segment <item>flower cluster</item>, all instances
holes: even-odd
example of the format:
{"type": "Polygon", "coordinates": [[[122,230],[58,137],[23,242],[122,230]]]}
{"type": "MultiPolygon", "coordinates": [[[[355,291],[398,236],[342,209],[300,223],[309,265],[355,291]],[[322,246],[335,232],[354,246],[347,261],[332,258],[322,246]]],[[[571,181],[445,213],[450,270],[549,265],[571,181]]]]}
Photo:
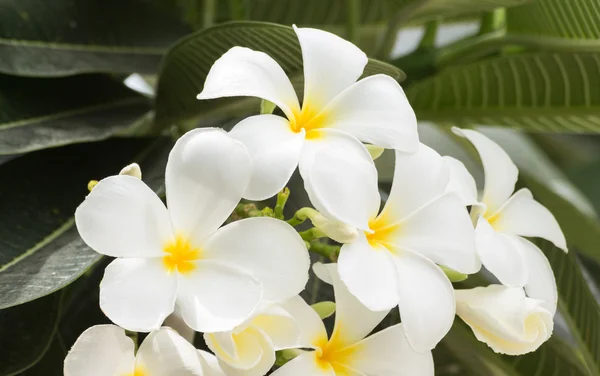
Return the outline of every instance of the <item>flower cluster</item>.
{"type": "Polygon", "coordinates": [[[485,169],[485,185],[481,199],[473,178],[462,163],[419,142],[415,115],[398,83],[389,76],[377,75],[358,80],[369,59],[356,46],[328,32],[294,27],[301,46],[304,65],[304,95],[301,103],[283,69],[267,54],[235,46],[213,64],[198,99],[238,96],[258,97],[275,104],[282,115],[264,114],[245,118],[229,132],[214,128],[195,129],[182,136],[172,148],[166,168],[166,205],[141,179],[141,170],[135,164],[90,186],[91,192],[75,212],[76,225],[83,240],[96,252],[116,258],[106,269],[100,288],[100,307],[113,324],[90,328],[80,336],[65,360],[65,375],[234,375],[262,376],[269,372],[280,355],[285,355],[273,375],[434,375],[431,351],[450,330],[456,314],[472,328],[476,337],[498,352],[515,355],[532,351],[551,336],[557,296],[553,273],[543,253],[525,237],[543,237],[566,251],[565,239],[554,217],[525,188],[513,194],[518,171],[506,153],[492,141],[475,131],[454,129],[476,147],[485,169]],[[299,296],[307,283],[310,266],[307,237],[292,226],[309,218],[315,227],[307,231],[316,238],[328,237],[340,244],[332,258],[336,263],[312,265],[319,279],[333,286],[336,304],[335,325],[329,337],[319,314],[299,296]],[[264,210],[246,218],[234,215],[242,200],[265,200],[283,190],[297,166],[314,209],[304,208],[286,222],[280,211],[264,210]],[[395,150],[394,182],[382,210],[376,167],[365,144],[395,150]],[[497,278],[499,284],[455,291],[444,270],[474,275],[483,266],[497,278]],[[214,355],[197,350],[172,328],[181,324],[203,334],[204,341],[214,355]],[[393,308],[398,308],[402,322],[369,335],[393,308]],[[134,355],[134,344],[122,330],[150,333],[134,355]]]}

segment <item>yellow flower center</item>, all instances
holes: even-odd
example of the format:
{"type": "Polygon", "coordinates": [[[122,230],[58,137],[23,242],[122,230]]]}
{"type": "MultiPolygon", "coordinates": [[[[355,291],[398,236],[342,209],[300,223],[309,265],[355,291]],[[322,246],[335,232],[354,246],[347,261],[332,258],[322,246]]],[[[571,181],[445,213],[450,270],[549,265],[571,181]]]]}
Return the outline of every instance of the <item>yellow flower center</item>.
{"type": "MultiPolygon", "coordinates": [[[[169,274],[176,271],[182,274],[188,273],[194,270],[196,266],[194,262],[200,259],[201,253],[199,248],[192,246],[188,239],[178,235],[175,240],[167,244],[163,249],[166,255],[163,258],[163,263],[169,274]]],[[[137,374],[133,376],[138,376],[137,374]]]]}
{"type": "Polygon", "coordinates": [[[351,374],[346,366],[352,358],[356,350],[356,346],[346,346],[341,342],[337,340],[339,338],[334,331],[331,339],[327,341],[327,338],[323,338],[317,343],[320,343],[315,351],[315,359],[318,366],[325,371],[329,370],[331,367],[335,372],[336,376],[348,376],[351,374]]]}
{"type": "Polygon", "coordinates": [[[320,138],[322,134],[318,130],[324,127],[325,115],[322,113],[317,114],[313,109],[312,111],[309,105],[304,105],[299,113],[295,112],[293,117],[290,121],[290,126],[293,132],[297,133],[304,129],[306,133],[306,139],[313,139],[320,138]]]}
{"type": "Polygon", "coordinates": [[[369,221],[369,227],[372,232],[373,233],[365,232],[367,240],[371,246],[376,248],[379,246],[383,246],[391,252],[395,252],[392,246],[393,243],[391,238],[398,230],[400,226],[398,223],[391,223],[389,215],[384,211],[377,217],[369,221]]]}
{"type": "Polygon", "coordinates": [[[143,369],[142,367],[136,366],[133,372],[134,373],[129,373],[122,376],[147,376],[147,374],[143,369]]]}

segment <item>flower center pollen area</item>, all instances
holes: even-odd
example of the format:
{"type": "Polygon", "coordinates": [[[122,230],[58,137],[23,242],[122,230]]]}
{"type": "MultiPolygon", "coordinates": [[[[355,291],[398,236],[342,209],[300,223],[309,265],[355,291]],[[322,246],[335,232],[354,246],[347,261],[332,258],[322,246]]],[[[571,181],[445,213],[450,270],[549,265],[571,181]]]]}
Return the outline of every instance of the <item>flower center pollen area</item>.
{"type": "Polygon", "coordinates": [[[317,131],[324,127],[325,115],[322,113],[317,114],[316,111],[310,109],[310,106],[303,106],[301,111],[298,113],[294,113],[293,119],[290,119],[290,126],[293,132],[297,133],[304,129],[306,133],[306,138],[310,139],[319,138],[321,137],[321,132],[317,131]]]}
{"type": "Polygon", "coordinates": [[[176,271],[182,274],[188,273],[194,270],[196,266],[195,261],[199,260],[201,255],[200,249],[195,247],[184,237],[180,236],[176,236],[174,240],[166,245],[163,249],[165,256],[163,256],[163,263],[169,274],[176,271]]]}
{"type": "Polygon", "coordinates": [[[383,211],[378,217],[374,219],[369,221],[369,228],[374,232],[370,233],[366,232],[365,233],[367,240],[371,246],[376,248],[380,246],[384,247],[390,251],[393,251],[391,247],[391,238],[398,230],[400,226],[396,223],[390,223],[388,216],[383,211]]]}

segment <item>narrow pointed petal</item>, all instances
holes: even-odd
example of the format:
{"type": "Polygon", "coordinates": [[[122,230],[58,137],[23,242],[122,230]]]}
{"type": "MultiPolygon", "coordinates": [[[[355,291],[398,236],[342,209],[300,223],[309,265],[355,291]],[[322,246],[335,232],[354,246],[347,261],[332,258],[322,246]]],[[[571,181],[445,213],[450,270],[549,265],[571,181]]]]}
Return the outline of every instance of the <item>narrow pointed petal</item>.
{"type": "Polygon", "coordinates": [[[313,267],[317,276],[327,275],[324,280],[331,280],[333,283],[336,306],[336,317],[334,329],[331,338],[331,342],[335,342],[339,349],[353,344],[365,338],[383,319],[390,310],[373,311],[362,304],[355,296],[350,293],[338,274],[338,264],[326,264],[316,263],[313,267]]]}
{"type": "Polygon", "coordinates": [[[273,196],[284,188],[298,164],[300,154],[304,140],[304,131],[296,133],[291,130],[289,122],[280,116],[270,115],[259,115],[246,118],[239,123],[230,131],[230,135],[243,143],[246,147],[252,160],[252,177],[243,198],[251,200],[263,200],[273,196]]]}
{"type": "Polygon", "coordinates": [[[340,277],[348,289],[359,301],[370,309],[376,311],[390,310],[397,305],[399,300],[398,289],[398,279],[396,269],[391,255],[387,249],[380,245],[370,245],[363,231],[353,243],[343,245],[338,260],[338,269],[340,277]]]}
{"type": "Polygon", "coordinates": [[[100,284],[100,307],[107,317],[116,324],[128,330],[142,332],[147,332],[158,329],[164,321],[174,310],[177,286],[177,281],[174,274],[168,274],[161,258],[153,258],[149,259],[115,259],[105,270],[104,276],[100,284]]]}
{"type": "Polygon", "coordinates": [[[132,374],[134,367],[134,344],[132,340],[126,336],[123,329],[113,325],[98,325],[85,330],[79,337],[67,355],[64,362],[64,376],[109,376],[127,374],[132,374]]]}
{"type": "Polygon", "coordinates": [[[321,137],[315,140],[307,140],[302,151],[300,159],[300,172],[304,180],[305,188],[314,207],[328,217],[364,230],[368,229],[368,220],[377,213],[380,203],[380,198],[377,183],[377,170],[366,148],[354,137],[341,131],[331,130],[319,130],[321,137]]]}
{"type": "Polygon", "coordinates": [[[234,139],[222,130],[214,128],[204,128],[190,131],[179,139],[170,153],[166,169],[166,187],[167,201],[173,227],[175,232],[187,238],[195,245],[201,244],[208,234],[216,230],[229,216],[245,192],[250,180],[251,168],[250,156],[242,143],[234,139]]]}
{"type": "Polygon", "coordinates": [[[178,288],[177,305],[181,308],[182,316],[188,325],[199,332],[215,332],[231,330],[249,317],[262,298],[262,284],[242,269],[212,261],[201,261],[196,263],[196,268],[188,274],[178,276],[178,288]]]}
{"type": "Polygon", "coordinates": [[[163,252],[163,244],[173,237],[167,209],[156,194],[144,183],[140,179],[129,176],[111,176],[99,182],[75,212],[75,218],[78,231],[86,244],[99,253],[114,257],[146,257],[161,256],[163,252]]]}
{"type": "Polygon", "coordinates": [[[524,254],[523,247],[516,236],[495,232],[491,225],[482,217],[480,217],[475,231],[477,252],[483,265],[504,285],[512,287],[523,287],[529,279],[529,266],[526,258],[524,254]]]}
{"type": "Polygon", "coordinates": [[[212,354],[206,351],[198,350],[199,355],[202,359],[204,372],[204,376],[227,376],[220,366],[217,358],[212,354]]]}
{"type": "Polygon", "coordinates": [[[288,311],[278,304],[272,304],[252,320],[250,325],[264,333],[270,340],[275,350],[295,347],[298,342],[300,335],[299,331],[300,329],[293,316],[288,311]]]}
{"type": "Polygon", "coordinates": [[[274,103],[291,119],[294,112],[299,112],[298,100],[292,84],[279,64],[267,54],[242,47],[233,47],[214,63],[209,72],[202,91],[196,98],[201,99],[211,99],[223,97],[248,96],[262,98],[274,103]]]}
{"type": "Polygon", "coordinates": [[[415,114],[399,84],[391,77],[384,75],[374,75],[359,81],[335,97],[323,111],[324,126],[341,130],[353,135],[361,141],[370,143],[378,146],[410,152],[416,151],[419,146],[419,139],[417,131],[417,122],[415,114]]]}
{"type": "Polygon", "coordinates": [[[567,247],[565,237],[558,223],[552,213],[546,208],[538,202],[534,200],[532,193],[528,189],[524,188],[514,194],[498,212],[494,216],[494,228],[498,231],[521,236],[542,238],[552,242],[556,246],[567,252],[567,247]]]}
{"type": "Polygon", "coordinates": [[[282,221],[272,218],[263,217],[259,218],[249,218],[231,223],[223,227],[210,237],[204,249],[204,258],[230,264],[244,270],[262,283],[265,299],[273,301],[281,301],[292,297],[300,293],[304,288],[308,279],[308,272],[310,265],[310,260],[303,241],[294,228],[282,221]]]}
{"type": "Polygon", "coordinates": [[[326,330],[323,322],[316,311],[305,302],[299,295],[283,302],[282,307],[294,318],[299,329],[299,338],[297,343],[294,347],[308,348],[317,346],[328,339],[326,330]]]}
{"type": "Polygon", "coordinates": [[[433,349],[447,333],[453,324],[455,313],[455,301],[453,287],[441,269],[430,260],[416,253],[404,250],[402,253],[394,257],[398,271],[400,299],[399,307],[401,318],[408,342],[415,351],[422,352],[433,349]]]}
{"type": "Polygon", "coordinates": [[[355,82],[361,75],[368,61],[367,56],[357,47],[351,43],[329,32],[310,28],[298,28],[294,26],[294,30],[298,37],[302,52],[305,84],[304,91],[303,110],[308,108],[317,114],[322,109],[336,96],[355,82]]]}
{"type": "Polygon", "coordinates": [[[446,188],[446,192],[451,192],[457,194],[464,206],[470,206],[478,204],[478,197],[476,183],[473,177],[462,162],[450,156],[445,156],[441,157],[445,160],[450,172],[450,179],[447,187],[446,188]]]}
{"type": "Polygon", "coordinates": [[[306,352],[293,359],[272,373],[272,376],[336,376],[336,373],[330,365],[326,364],[325,367],[319,364],[314,352],[306,352]]]}
{"type": "Polygon", "coordinates": [[[138,350],[136,358],[136,370],[149,374],[159,376],[182,375],[199,376],[203,376],[203,366],[202,361],[195,347],[173,330],[169,328],[161,328],[160,330],[150,333],[145,339],[138,350]]]}
{"type": "Polygon", "coordinates": [[[432,354],[430,351],[420,353],[413,350],[406,339],[402,324],[397,324],[370,336],[348,349],[352,353],[347,366],[360,372],[365,375],[374,376],[434,376],[434,364],[432,354]]]}
{"type": "Polygon", "coordinates": [[[525,239],[519,237],[518,239],[521,243],[525,254],[530,272],[529,279],[525,287],[526,294],[531,298],[543,301],[542,306],[546,309],[553,315],[555,314],[557,305],[558,297],[557,287],[555,277],[551,266],[548,260],[544,254],[536,245],[525,239]]]}
{"type": "Polygon", "coordinates": [[[494,213],[501,208],[504,203],[509,199],[514,190],[518,175],[518,169],[506,152],[497,144],[485,136],[478,132],[472,130],[453,128],[453,131],[457,134],[468,139],[476,149],[480,157],[484,169],[485,177],[485,186],[482,201],[487,207],[488,213],[494,213]]]}

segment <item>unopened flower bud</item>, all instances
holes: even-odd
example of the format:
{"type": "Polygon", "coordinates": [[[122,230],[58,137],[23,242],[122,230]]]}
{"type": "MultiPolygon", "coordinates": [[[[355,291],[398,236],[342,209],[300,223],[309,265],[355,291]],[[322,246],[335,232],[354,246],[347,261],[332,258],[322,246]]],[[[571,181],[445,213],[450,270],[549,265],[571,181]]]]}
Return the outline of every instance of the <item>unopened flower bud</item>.
{"type": "Polygon", "coordinates": [[[319,213],[312,216],[310,218],[314,226],[321,231],[330,238],[340,243],[349,243],[355,240],[358,235],[358,230],[354,227],[339,221],[330,219],[326,217],[319,213]]]}

